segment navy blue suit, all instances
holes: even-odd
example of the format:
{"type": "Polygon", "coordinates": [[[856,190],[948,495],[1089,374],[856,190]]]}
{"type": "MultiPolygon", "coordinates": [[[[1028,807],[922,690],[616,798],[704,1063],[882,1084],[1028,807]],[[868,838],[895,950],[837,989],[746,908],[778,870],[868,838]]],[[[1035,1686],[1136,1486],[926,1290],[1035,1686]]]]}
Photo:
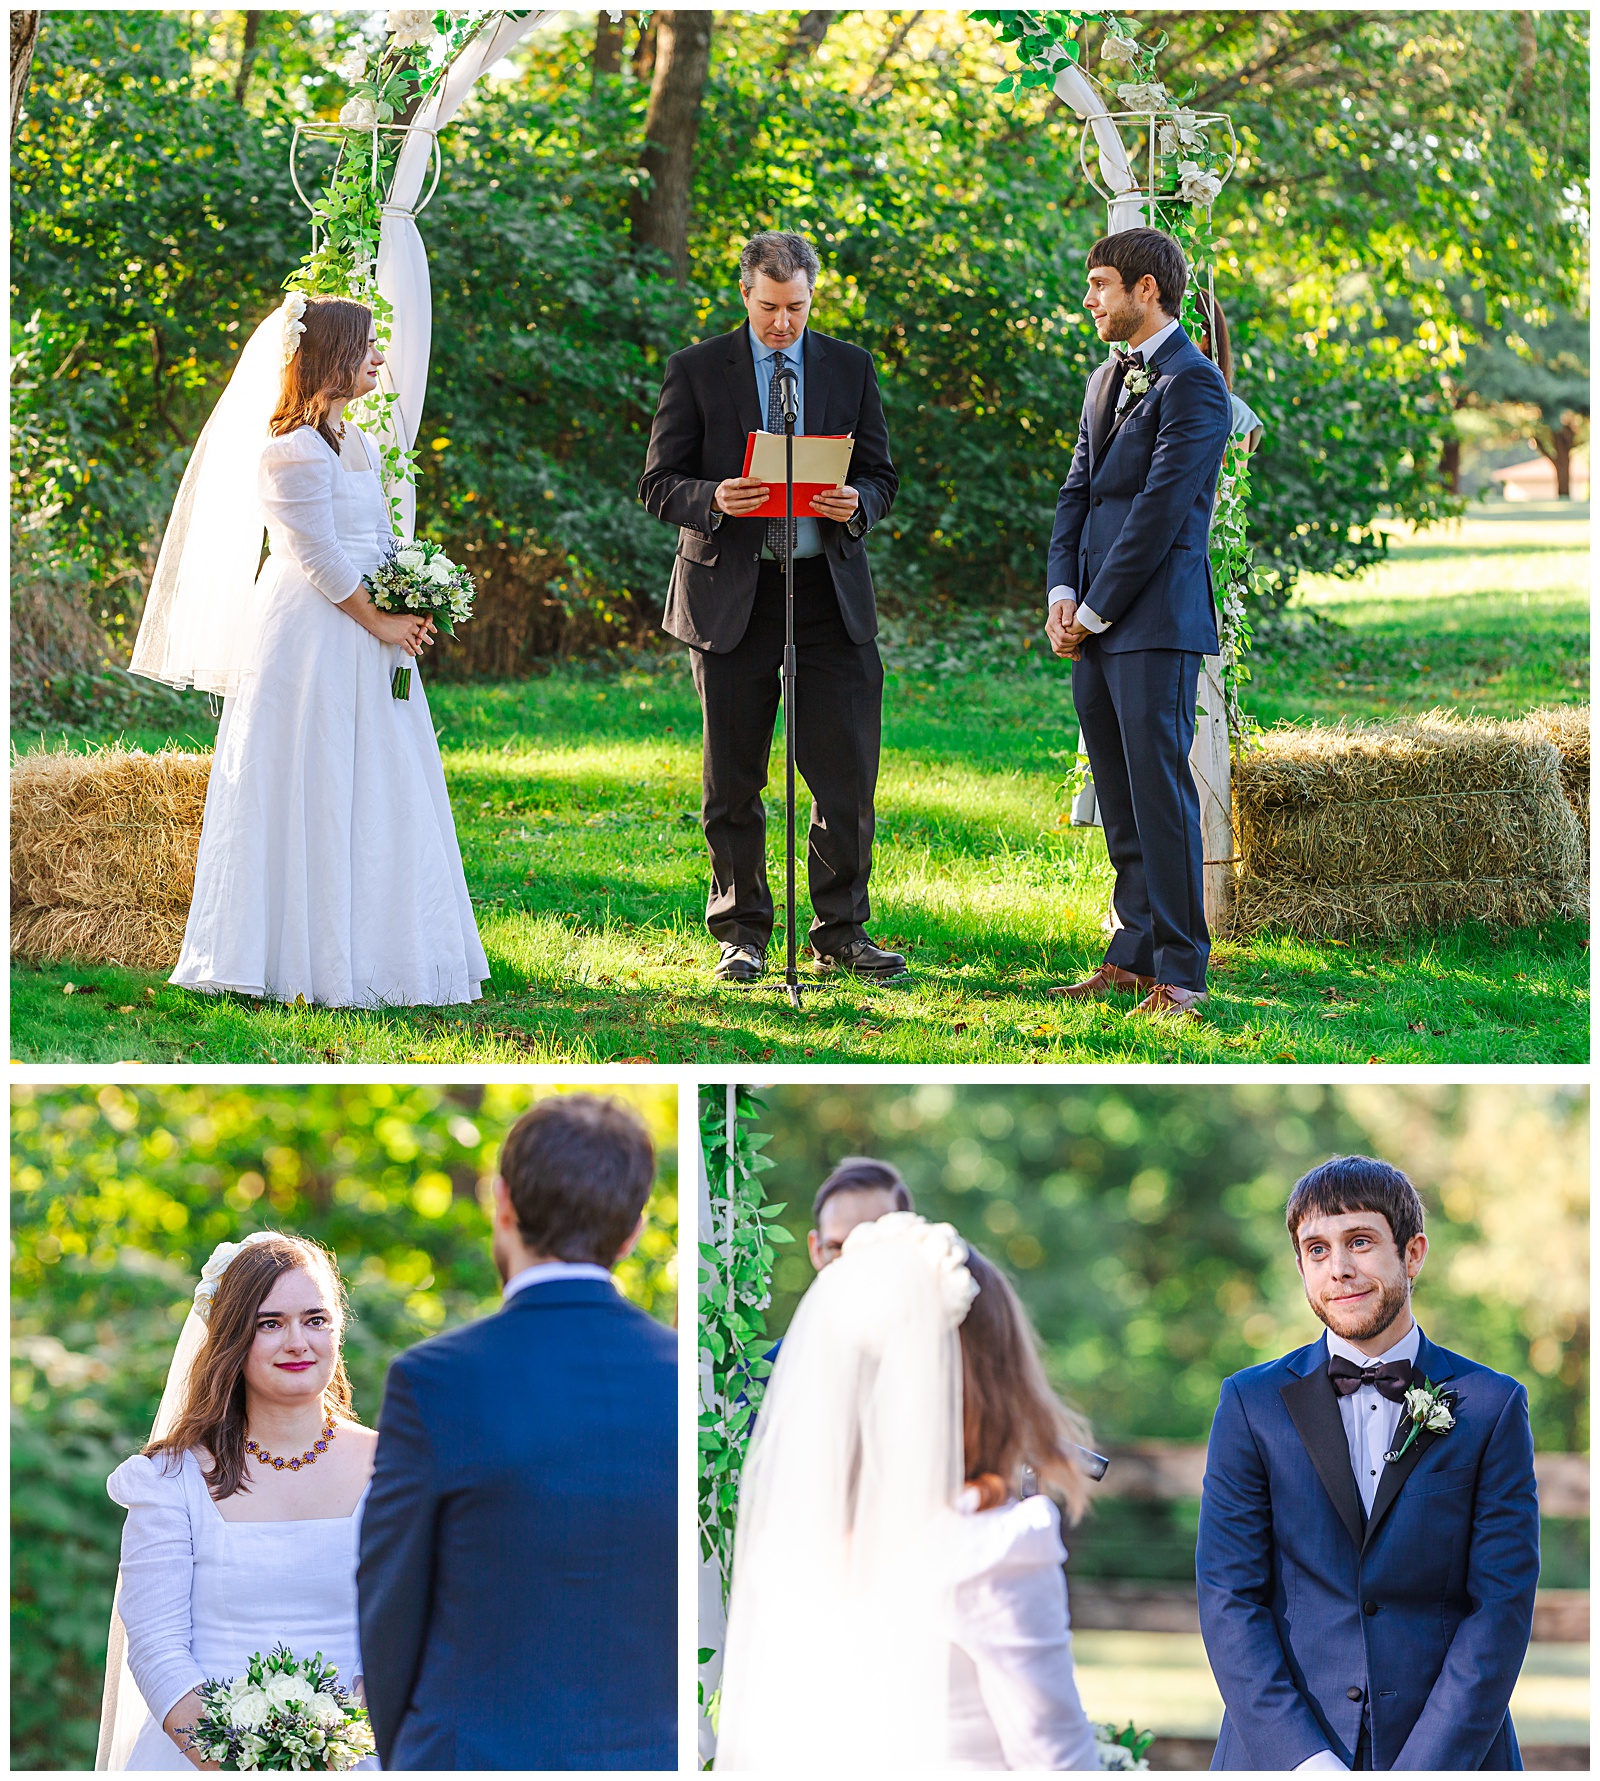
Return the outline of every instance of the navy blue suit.
{"type": "MultiPolygon", "coordinates": [[[[1428,1342],[1423,1336],[1413,1374],[1454,1391],[1456,1424],[1449,1432],[1420,1435],[1402,1459],[1383,1468],[1370,1515],[1363,1511],[1324,1341],[1226,1380],[1210,1435],[1197,1547],[1198,1598],[1204,1643],[1226,1707],[1213,1768],[1289,1770],[1324,1747],[1350,1766],[1365,1725],[1372,1769],[1514,1769],[1523,1766],[1507,1706],[1527,1650],[1539,1569],[1539,1519],[1526,1391],[1518,1382],[1428,1342]]],[[[1410,1425],[1402,1414],[1395,1446],[1410,1425]]]]}
{"type": "Polygon", "coordinates": [[[359,1586],[363,1671],[378,1752],[386,1769],[674,1769],[677,1765],[676,1336],[624,1300],[609,1282],[580,1278],[536,1283],[515,1294],[501,1312],[418,1345],[393,1361],[387,1377],[374,1476],[362,1523],[359,1586]]]}
{"type": "Polygon", "coordinates": [[[1089,383],[1072,464],[1060,492],[1048,560],[1048,587],[1066,586],[1111,628],[1086,640],[1073,677],[1074,697],[1116,880],[1113,902],[1120,925],[1105,956],[1114,965],[1180,988],[1203,990],[1210,943],[1204,914],[1199,800],[1188,764],[1201,659],[1219,648],[1208,546],[1210,515],[1233,414],[1222,375],[1178,327],[1152,354],[1153,384],[1114,417],[1110,363],[1096,370],[1089,383]]]}

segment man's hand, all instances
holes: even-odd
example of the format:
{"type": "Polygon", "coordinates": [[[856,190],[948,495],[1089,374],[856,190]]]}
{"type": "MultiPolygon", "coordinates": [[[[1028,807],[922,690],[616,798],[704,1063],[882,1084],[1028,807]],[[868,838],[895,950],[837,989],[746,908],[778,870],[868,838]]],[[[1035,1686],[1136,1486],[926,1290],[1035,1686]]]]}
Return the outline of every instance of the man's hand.
{"type": "Polygon", "coordinates": [[[841,523],[849,520],[859,508],[859,495],[857,489],[844,485],[837,488],[825,490],[813,498],[812,507],[816,514],[841,523]]]}
{"type": "Polygon", "coordinates": [[[1061,600],[1052,605],[1047,616],[1046,631],[1053,650],[1057,656],[1077,661],[1083,643],[1090,634],[1088,630],[1075,622],[1077,603],[1071,600],[1061,600]]]}
{"type": "Polygon", "coordinates": [[[757,479],[737,477],[725,479],[718,485],[713,498],[713,507],[731,517],[745,517],[753,514],[768,500],[769,486],[757,479]]]}

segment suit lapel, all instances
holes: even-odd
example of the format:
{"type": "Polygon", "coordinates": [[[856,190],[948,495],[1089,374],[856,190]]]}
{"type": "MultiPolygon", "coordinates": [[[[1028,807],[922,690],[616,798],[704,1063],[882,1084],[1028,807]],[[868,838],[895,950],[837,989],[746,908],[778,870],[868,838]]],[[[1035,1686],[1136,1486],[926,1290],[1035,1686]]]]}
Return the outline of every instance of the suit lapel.
{"type": "Polygon", "coordinates": [[[803,337],[803,375],[804,387],[802,421],[804,434],[815,436],[823,432],[829,391],[829,368],[825,345],[808,328],[803,337]]]}
{"type": "Polygon", "coordinates": [[[765,422],[760,410],[749,327],[747,323],[728,336],[729,350],[725,367],[725,373],[741,427],[747,434],[764,430],[765,422]]]}
{"type": "Polygon", "coordinates": [[[1095,390],[1091,412],[1090,439],[1090,467],[1092,476],[1103,456],[1112,428],[1112,364],[1109,359],[1101,369],[1099,382],[1095,390]]]}
{"type": "MultiPolygon", "coordinates": [[[[1380,1523],[1421,1458],[1441,1436],[1423,1429],[1398,1462],[1386,1464],[1380,1476],[1367,1526],[1365,1543],[1370,1544],[1380,1523]]],[[[1437,1385],[1453,1375],[1446,1353],[1431,1344],[1423,1336],[1413,1368],[1413,1383],[1420,1384],[1426,1379],[1437,1385]]],[[[1394,1437],[1395,1444],[1404,1442],[1411,1421],[1403,1412],[1394,1437]]]]}
{"type": "Polygon", "coordinates": [[[1350,1450],[1336,1394],[1327,1373],[1326,1344],[1322,1344],[1322,1359],[1311,1371],[1281,1387],[1283,1401],[1335,1509],[1359,1552],[1363,1544],[1366,1522],[1351,1465],[1350,1450]]]}
{"type": "MultiPolygon", "coordinates": [[[[1161,375],[1164,363],[1177,349],[1180,343],[1187,344],[1188,338],[1184,330],[1180,327],[1163,341],[1157,353],[1148,362],[1148,367],[1155,372],[1149,389],[1154,388],[1161,375]]],[[[1131,397],[1119,413],[1113,415],[1103,451],[1108,451],[1117,433],[1125,422],[1151,392],[1147,390],[1141,394],[1131,397]]]]}

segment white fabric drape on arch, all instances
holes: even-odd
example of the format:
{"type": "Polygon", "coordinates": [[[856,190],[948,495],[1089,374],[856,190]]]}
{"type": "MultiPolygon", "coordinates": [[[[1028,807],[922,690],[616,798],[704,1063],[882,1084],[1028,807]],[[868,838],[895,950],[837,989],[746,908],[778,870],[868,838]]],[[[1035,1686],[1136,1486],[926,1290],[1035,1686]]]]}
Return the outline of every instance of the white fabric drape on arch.
{"type": "MultiPolygon", "coordinates": [[[[405,138],[382,217],[376,274],[379,290],[393,307],[384,389],[399,395],[393,410],[398,441],[405,450],[415,446],[424,405],[431,352],[431,292],[426,251],[413,213],[431,166],[434,139],[427,132],[439,132],[453,119],[480,77],[531,32],[558,14],[544,10],[520,18],[503,18],[468,46],[412,122],[419,127],[405,138]]],[[[399,491],[402,529],[407,537],[414,535],[415,485],[406,482],[399,491]]]]}

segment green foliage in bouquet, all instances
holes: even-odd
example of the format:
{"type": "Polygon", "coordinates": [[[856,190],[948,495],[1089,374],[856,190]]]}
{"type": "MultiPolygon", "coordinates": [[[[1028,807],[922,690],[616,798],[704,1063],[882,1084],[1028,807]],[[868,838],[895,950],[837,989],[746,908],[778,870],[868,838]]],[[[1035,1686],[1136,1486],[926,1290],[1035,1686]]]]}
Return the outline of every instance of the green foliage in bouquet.
{"type": "Polygon", "coordinates": [[[351,1694],[336,1685],[337,1668],[325,1663],[320,1652],[303,1662],[281,1643],[269,1655],[252,1654],[245,1675],[231,1680],[207,1680],[198,1691],[205,1705],[197,1722],[176,1732],[197,1754],[229,1771],[345,1771],[373,1754],[375,1745],[366,1711],[351,1694]]]}
{"type": "Polygon", "coordinates": [[[1144,1755],[1156,1738],[1155,1732],[1138,1730],[1131,1721],[1120,1729],[1110,1722],[1094,1724],[1100,1770],[1146,1770],[1150,1767],[1144,1755]]]}
{"type": "Polygon", "coordinates": [[[475,592],[473,576],[463,567],[454,563],[440,546],[426,538],[410,542],[398,541],[383,564],[366,578],[375,605],[384,612],[424,614],[446,635],[455,636],[455,626],[471,617],[475,592]]]}

